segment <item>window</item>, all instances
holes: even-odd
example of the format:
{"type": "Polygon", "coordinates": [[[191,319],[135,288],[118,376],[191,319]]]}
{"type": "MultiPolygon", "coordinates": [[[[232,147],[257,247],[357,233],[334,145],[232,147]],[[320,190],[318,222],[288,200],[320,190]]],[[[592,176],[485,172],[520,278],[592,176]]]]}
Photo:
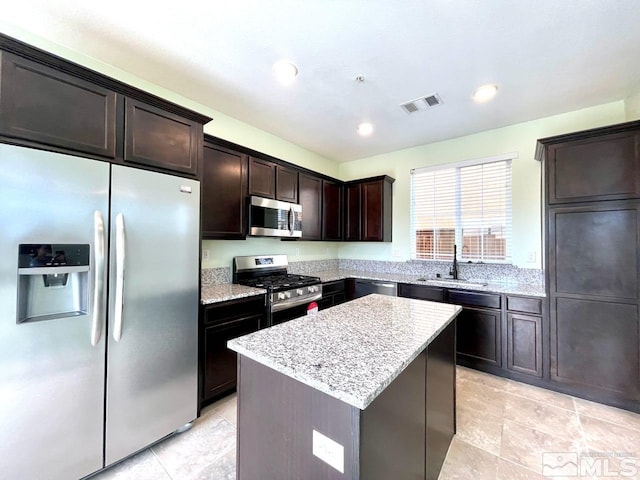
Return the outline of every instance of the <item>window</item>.
{"type": "Polygon", "coordinates": [[[510,154],[506,156],[457,164],[417,169],[411,171],[411,216],[412,258],[449,261],[453,260],[453,246],[457,245],[458,259],[464,261],[509,263],[511,259],[511,161],[518,154],[510,154]]]}

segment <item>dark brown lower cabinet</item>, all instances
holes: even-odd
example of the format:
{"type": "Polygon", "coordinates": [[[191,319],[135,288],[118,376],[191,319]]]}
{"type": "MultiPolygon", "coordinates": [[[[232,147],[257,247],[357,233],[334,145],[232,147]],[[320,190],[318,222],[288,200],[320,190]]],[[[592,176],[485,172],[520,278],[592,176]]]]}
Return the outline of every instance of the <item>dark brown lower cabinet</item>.
{"type": "Polygon", "coordinates": [[[507,315],[507,369],[517,372],[542,377],[542,317],[508,312],[507,315]]]}
{"type": "Polygon", "coordinates": [[[498,367],[502,367],[501,340],[501,312],[497,310],[465,307],[457,318],[458,331],[457,336],[457,347],[458,363],[468,366],[476,366],[483,364],[498,367]]]}
{"type": "Polygon", "coordinates": [[[228,340],[250,333],[266,326],[266,320],[265,299],[263,295],[239,300],[204,306],[202,310],[202,323],[200,353],[200,370],[201,382],[200,403],[201,407],[222,396],[235,390],[237,373],[237,354],[225,347],[228,340]]]}
{"type": "Polygon", "coordinates": [[[323,283],[323,296],[319,303],[319,309],[322,310],[346,302],[346,289],[345,280],[336,280],[338,281],[327,282],[323,283]]]}

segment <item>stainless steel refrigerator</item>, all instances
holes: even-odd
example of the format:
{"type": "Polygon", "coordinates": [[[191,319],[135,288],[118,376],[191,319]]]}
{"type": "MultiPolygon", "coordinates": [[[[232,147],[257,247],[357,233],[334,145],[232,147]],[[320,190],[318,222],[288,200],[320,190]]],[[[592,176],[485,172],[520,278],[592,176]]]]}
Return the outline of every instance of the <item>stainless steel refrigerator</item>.
{"type": "Polygon", "coordinates": [[[0,479],[77,479],[116,462],[167,435],[196,418],[197,409],[197,330],[199,259],[199,182],[191,180],[72,156],[0,144],[0,479]]]}

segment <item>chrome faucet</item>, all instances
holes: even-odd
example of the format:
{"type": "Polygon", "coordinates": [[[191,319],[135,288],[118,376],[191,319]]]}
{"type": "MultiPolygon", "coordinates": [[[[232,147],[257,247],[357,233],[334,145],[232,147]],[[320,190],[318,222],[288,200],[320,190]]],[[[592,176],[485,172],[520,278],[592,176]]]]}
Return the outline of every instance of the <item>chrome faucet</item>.
{"type": "Polygon", "coordinates": [[[458,279],[458,275],[457,254],[457,248],[456,244],[454,244],[453,253],[453,264],[451,269],[449,273],[452,277],[452,278],[456,280],[458,279]]]}

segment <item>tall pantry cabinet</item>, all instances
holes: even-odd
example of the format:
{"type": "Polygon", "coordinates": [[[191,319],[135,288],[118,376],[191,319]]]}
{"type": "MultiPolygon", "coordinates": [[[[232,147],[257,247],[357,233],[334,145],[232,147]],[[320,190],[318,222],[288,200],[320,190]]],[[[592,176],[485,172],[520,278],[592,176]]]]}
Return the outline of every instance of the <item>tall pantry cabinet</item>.
{"type": "Polygon", "coordinates": [[[640,407],[640,254],[640,121],[539,140],[538,155],[543,162],[545,210],[545,249],[547,294],[549,301],[550,379],[570,393],[637,411],[640,407]]]}

